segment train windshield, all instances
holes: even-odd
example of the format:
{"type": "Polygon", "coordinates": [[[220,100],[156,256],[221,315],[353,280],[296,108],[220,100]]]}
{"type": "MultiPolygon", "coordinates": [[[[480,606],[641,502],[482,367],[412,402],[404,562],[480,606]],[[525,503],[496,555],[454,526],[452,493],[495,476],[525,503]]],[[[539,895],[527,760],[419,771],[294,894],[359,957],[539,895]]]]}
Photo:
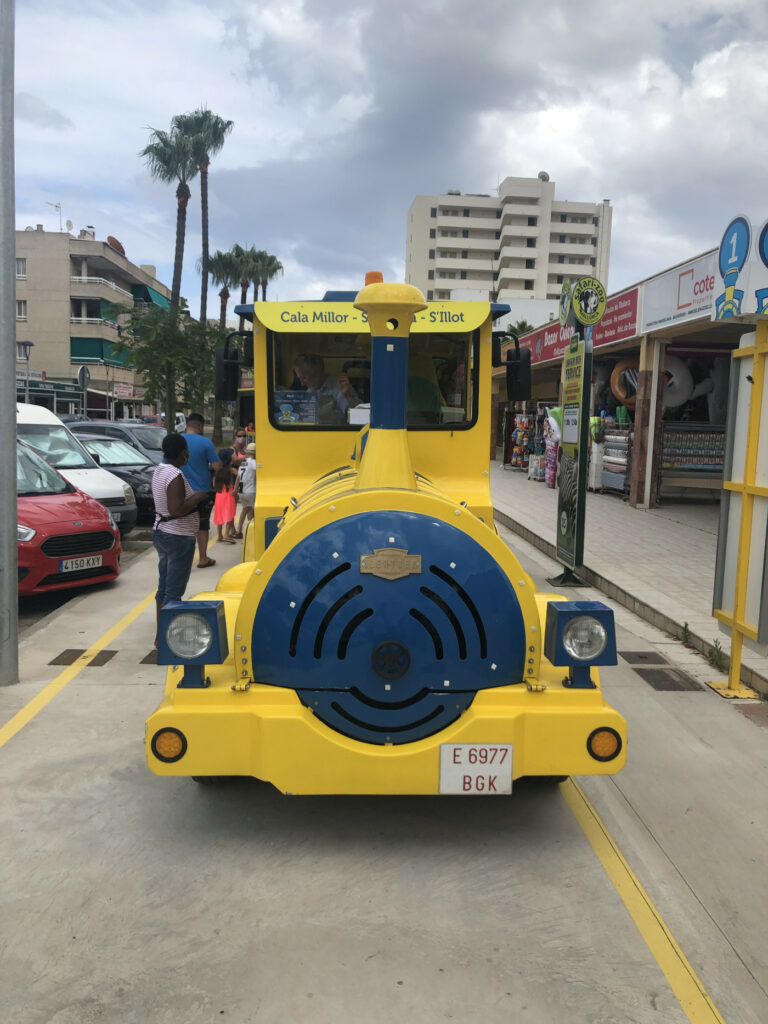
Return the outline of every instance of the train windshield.
{"type": "MultiPolygon", "coordinates": [[[[367,334],[286,332],[269,331],[268,335],[270,419],[274,426],[284,429],[315,427],[326,429],[359,429],[359,425],[366,422],[370,399],[371,339],[367,334]]],[[[407,424],[408,428],[451,429],[471,426],[477,414],[478,331],[448,333],[413,332],[410,337],[407,394],[407,424]]]]}

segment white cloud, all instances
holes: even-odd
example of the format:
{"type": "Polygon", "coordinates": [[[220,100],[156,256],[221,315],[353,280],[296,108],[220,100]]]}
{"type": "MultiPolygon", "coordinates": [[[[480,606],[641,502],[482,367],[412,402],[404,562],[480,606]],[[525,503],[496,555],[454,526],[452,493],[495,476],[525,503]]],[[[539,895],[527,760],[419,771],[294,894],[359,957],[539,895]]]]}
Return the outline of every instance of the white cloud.
{"type": "MultiPolygon", "coordinates": [[[[768,211],[762,178],[765,157],[763,101],[768,83],[768,5],[752,0],[647,0],[642,6],[606,0],[557,2],[538,7],[499,0],[415,0],[401,6],[378,0],[226,0],[213,7],[194,0],[129,1],[117,6],[98,0],[71,5],[47,0],[18,0],[16,18],[16,146],[18,223],[58,228],[58,217],[46,202],[61,202],[64,218],[119,237],[133,260],[155,264],[170,282],[175,226],[174,189],[152,183],[137,153],[147,142],[147,126],[166,127],[172,115],[205,104],[236,126],[211,168],[211,235],[213,247],[227,248],[236,240],[275,252],[287,270],[275,287],[282,297],[309,297],[328,287],[355,287],[371,264],[402,276],[406,214],[413,196],[452,187],[483,192],[503,177],[550,172],[560,198],[594,201],[610,196],[614,209],[611,287],[622,286],[717,243],[724,223],[739,211],[761,223],[768,211]]],[[[194,311],[200,288],[194,265],[199,249],[199,208],[195,182],[189,216],[183,289],[194,311]]]]}

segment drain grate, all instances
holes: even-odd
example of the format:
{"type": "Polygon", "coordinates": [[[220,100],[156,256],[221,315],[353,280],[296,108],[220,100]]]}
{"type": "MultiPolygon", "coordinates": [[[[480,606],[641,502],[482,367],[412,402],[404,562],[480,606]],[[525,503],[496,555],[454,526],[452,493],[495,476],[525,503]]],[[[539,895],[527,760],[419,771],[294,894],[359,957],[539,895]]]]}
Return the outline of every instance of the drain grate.
{"type": "Polygon", "coordinates": [[[656,651],[619,651],[620,656],[631,665],[642,664],[669,664],[668,659],[656,651]]]}
{"type": "Polygon", "coordinates": [[[636,668],[635,671],[644,681],[648,683],[657,691],[702,691],[703,687],[694,679],[681,670],[672,668],[636,668]]]}
{"type": "Polygon", "coordinates": [[[768,727],[768,705],[764,702],[760,704],[750,704],[736,705],[737,710],[756,725],[764,727],[768,727]]]}
{"type": "Polygon", "coordinates": [[[48,663],[49,665],[60,666],[68,666],[73,664],[79,657],[85,653],[85,649],[66,649],[48,663]]]}
{"type": "Polygon", "coordinates": [[[104,665],[108,662],[115,656],[117,652],[113,650],[102,650],[96,654],[94,658],[89,663],[88,667],[100,667],[104,665]]]}
{"type": "MultiPolygon", "coordinates": [[[[86,653],[86,649],[66,649],[48,663],[49,665],[60,666],[71,666],[80,657],[86,653]]],[[[102,650],[95,655],[88,663],[85,667],[101,667],[111,660],[118,653],[113,650],[102,650]]]]}

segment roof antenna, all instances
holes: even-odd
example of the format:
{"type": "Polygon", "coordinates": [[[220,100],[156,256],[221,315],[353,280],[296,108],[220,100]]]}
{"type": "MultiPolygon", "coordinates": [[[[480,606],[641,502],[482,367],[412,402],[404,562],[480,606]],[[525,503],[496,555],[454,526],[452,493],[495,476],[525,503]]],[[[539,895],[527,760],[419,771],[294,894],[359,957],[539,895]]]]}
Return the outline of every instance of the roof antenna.
{"type": "Polygon", "coordinates": [[[58,211],[59,219],[59,230],[63,231],[62,223],[61,206],[61,202],[54,203],[46,200],[46,205],[50,205],[58,211]]]}

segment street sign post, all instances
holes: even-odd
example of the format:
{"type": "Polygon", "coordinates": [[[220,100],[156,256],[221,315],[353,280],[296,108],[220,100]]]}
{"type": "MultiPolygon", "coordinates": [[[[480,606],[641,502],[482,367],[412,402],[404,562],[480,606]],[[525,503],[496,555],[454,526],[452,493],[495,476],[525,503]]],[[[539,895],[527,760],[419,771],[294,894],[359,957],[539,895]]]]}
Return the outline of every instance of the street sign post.
{"type": "Polygon", "coordinates": [[[87,367],[84,365],[79,367],[77,376],[77,380],[82,392],[82,397],[81,401],[82,405],[82,414],[87,416],[87,390],[90,383],[90,372],[87,367]]]}
{"type": "Polygon", "coordinates": [[[589,447],[589,428],[592,372],[592,350],[591,329],[603,316],[606,306],[606,293],[601,283],[593,278],[582,278],[572,286],[569,281],[564,282],[560,304],[560,325],[577,324],[586,330],[587,337],[574,333],[563,358],[562,377],[562,432],[558,455],[558,497],[556,543],[556,559],[565,568],[561,575],[547,581],[555,585],[582,586],[586,585],[574,572],[583,562],[589,447]]]}

